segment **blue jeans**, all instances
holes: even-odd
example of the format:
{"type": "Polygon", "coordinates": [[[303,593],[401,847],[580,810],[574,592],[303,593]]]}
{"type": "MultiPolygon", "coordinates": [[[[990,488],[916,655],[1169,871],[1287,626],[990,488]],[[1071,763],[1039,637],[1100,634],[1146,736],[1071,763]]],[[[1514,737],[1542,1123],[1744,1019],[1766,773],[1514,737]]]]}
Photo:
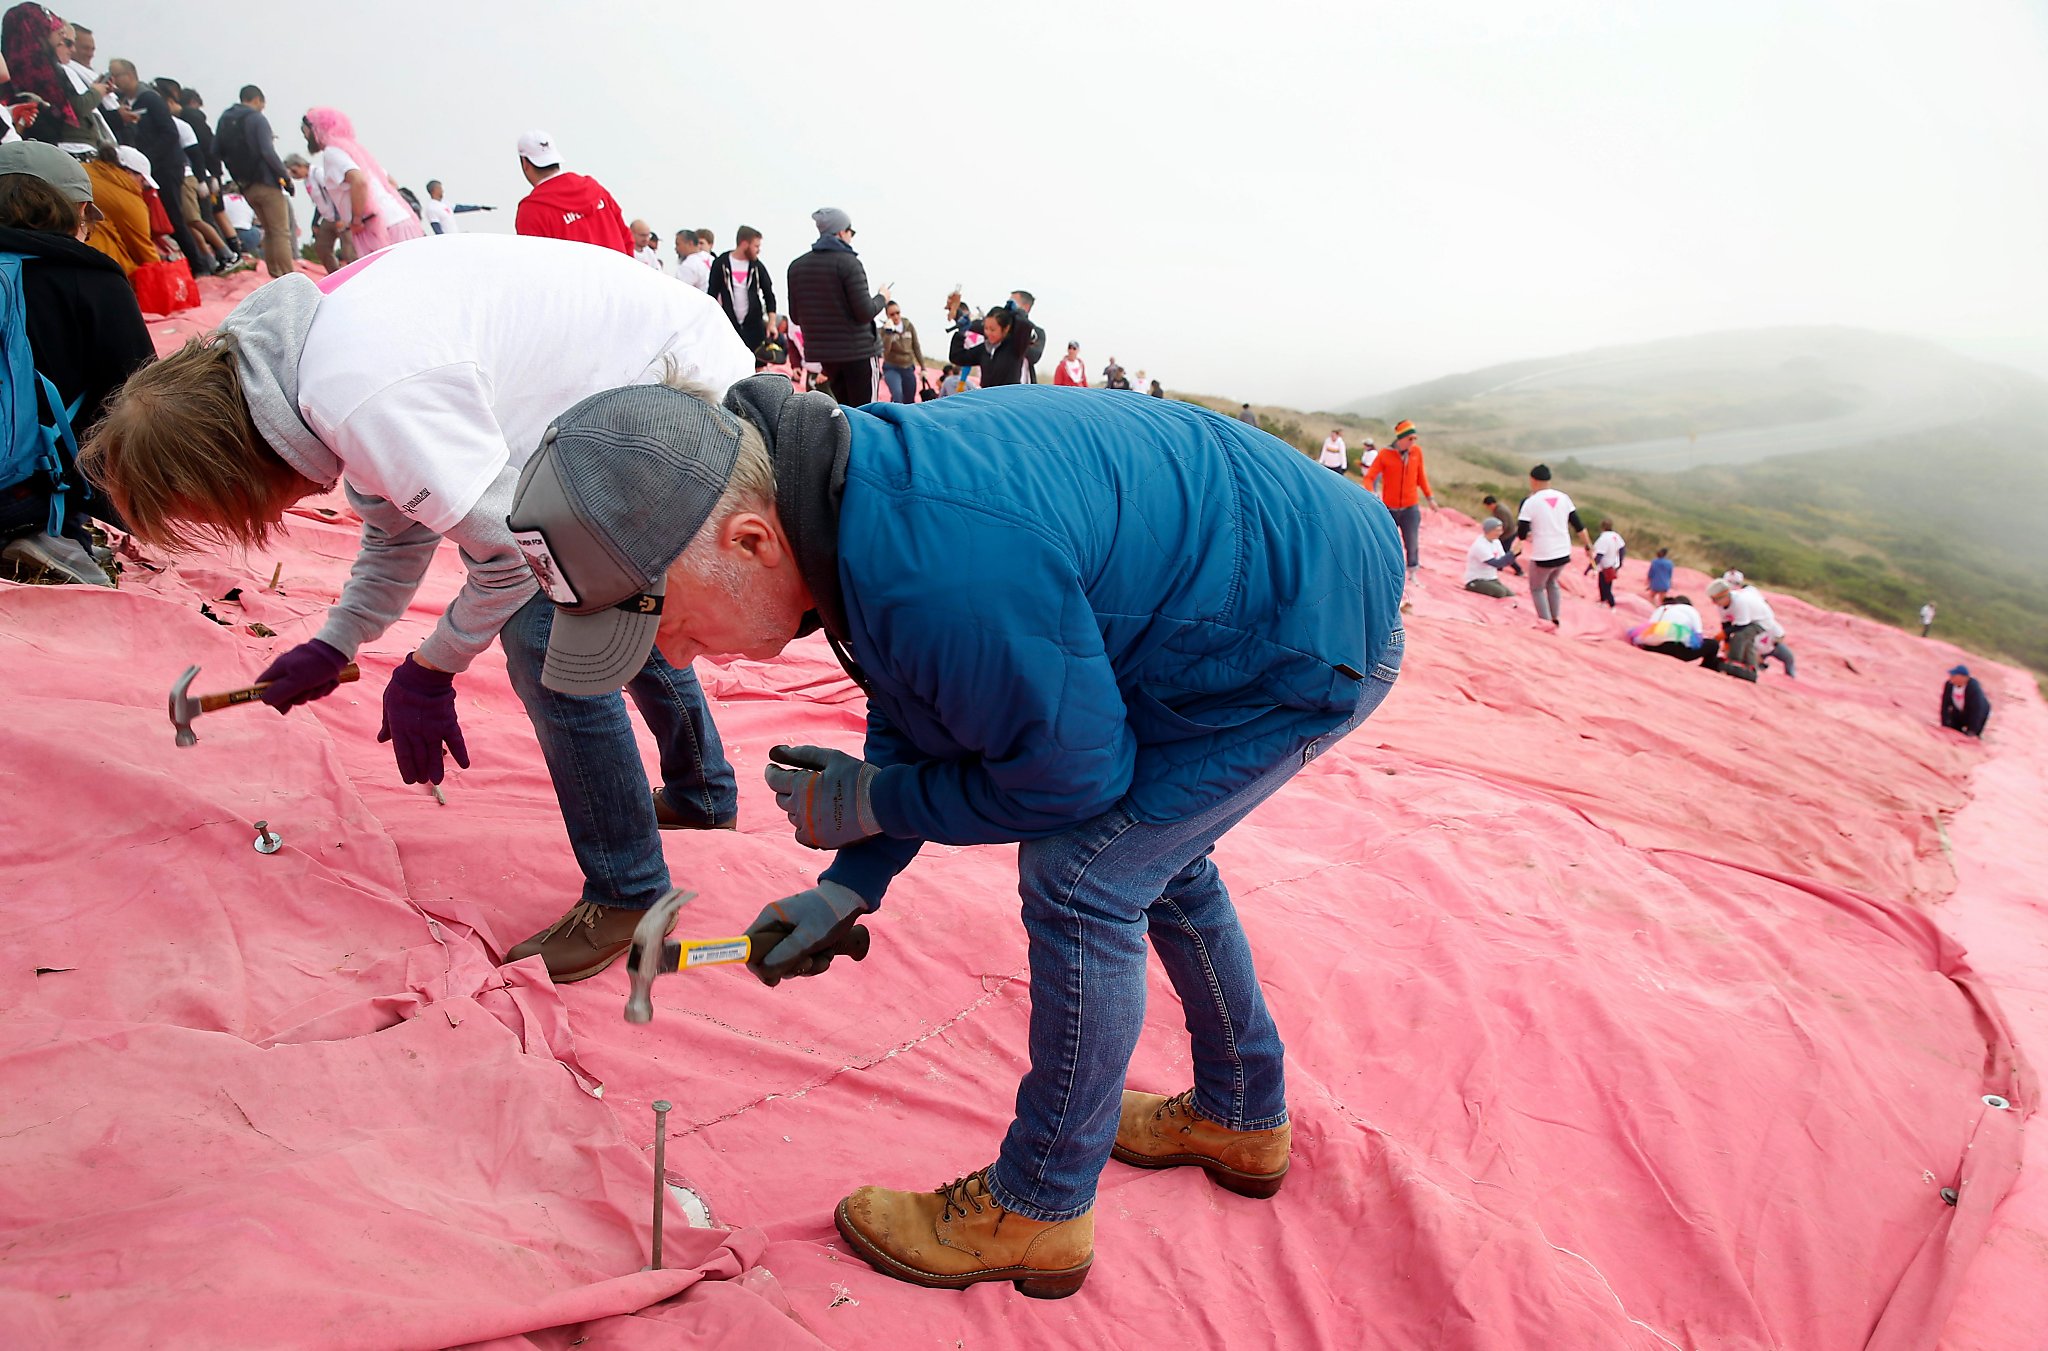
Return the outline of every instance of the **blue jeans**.
{"type": "Polygon", "coordinates": [[[917,368],[883,365],[882,372],[892,402],[899,404],[911,404],[916,401],[918,378],[917,368]]]}
{"type": "Polygon", "coordinates": [[[1315,757],[1372,715],[1394,683],[1402,659],[1402,635],[1397,629],[1379,665],[1363,683],[1359,706],[1347,725],[1295,747],[1252,782],[1192,817],[1164,823],[1141,822],[1123,804],[1058,835],[1021,844],[1020,891],[1031,975],[1030,1066],[1019,1087],[1014,1119],[990,1177],[991,1193],[1006,1209],[1040,1220],[1063,1220],[1089,1211],[1118,1126],[1124,1077],[1145,1019],[1147,939],[1179,996],[1192,1047],[1195,1105],[1203,1116],[1236,1130],[1265,1129],[1286,1122],[1282,1043],[1261,991],[1246,936],[1211,855],[1216,841],[1315,757]]]}
{"type": "MultiPolygon", "coordinates": [[[[585,879],[581,900],[624,909],[649,909],[671,886],[648,783],[622,695],[568,696],[545,688],[540,679],[555,606],[539,593],[515,614],[500,633],[512,686],[529,714],[556,792],[572,847],[585,879]]],[[[657,742],[666,805],[690,823],[707,827],[736,817],[738,801],[735,773],[725,758],[700,685],[691,670],[675,668],[656,649],[625,688],[657,742]]]]}

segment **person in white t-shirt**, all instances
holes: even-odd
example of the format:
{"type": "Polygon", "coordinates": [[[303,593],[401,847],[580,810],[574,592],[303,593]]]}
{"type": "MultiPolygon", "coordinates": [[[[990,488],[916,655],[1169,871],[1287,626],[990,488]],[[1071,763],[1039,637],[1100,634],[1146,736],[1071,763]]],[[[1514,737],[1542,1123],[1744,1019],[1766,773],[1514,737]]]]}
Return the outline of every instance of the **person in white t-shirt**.
{"type": "Polygon", "coordinates": [[[633,242],[635,260],[658,272],[666,271],[657,246],[658,236],[643,219],[635,219],[628,226],[633,242]]]}
{"type": "Polygon", "coordinates": [[[1600,601],[1610,608],[1616,607],[1614,584],[1625,559],[1625,539],[1614,529],[1611,520],[1602,519],[1600,535],[1594,540],[1592,550],[1592,565],[1598,569],[1600,601]]]}
{"type": "Polygon", "coordinates": [[[1686,662],[1699,661],[1706,670],[1721,670],[1718,641],[1707,636],[1704,620],[1688,596],[1678,593],[1653,609],[1647,622],[1631,629],[1628,636],[1631,642],[1642,650],[1673,657],[1686,662]]]}
{"type": "Polygon", "coordinates": [[[1501,599],[1511,598],[1513,593],[1499,578],[1499,570],[1509,565],[1510,560],[1499,538],[1505,531],[1501,521],[1489,516],[1481,521],[1481,532],[1467,548],[1464,588],[1468,591],[1501,599]]]}
{"type": "Polygon", "coordinates": [[[1919,616],[1922,627],[1922,638],[1928,637],[1936,617],[1936,607],[1934,603],[1929,601],[1920,608],[1919,616]]]}
{"type": "Polygon", "coordinates": [[[1349,467],[1347,446],[1340,429],[1333,429],[1323,443],[1319,457],[1320,464],[1341,474],[1346,473],[1349,467]]]}
{"type": "Polygon", "coordinates": [[[1571,561],[1572,536],[1576,535],[1592,555],[1592,542],[1569,496],[1551,486],[1552,473],[1547,465],[1538,464],[1529,473],[1530,495],[1524,500],[1518,513],[1517,540],[1526,541],[1525,553],[1533,603],[1539,619],[1556,627],[1561,624],[1561,575],[1571,561]]]}
{"type": "Polygon", "coordinates": [[[1796,678],[1795,657],[1784,642],[1785,631],[1762,592],[1750,584],[1731,585],[1725,577],[1709,583],[1708,595],[1723,613],[1724,670],[1753,681],[1767,658],[1776,657],[1790,678],[1796,678]]]}
{"type": "Polygon", "coordinates": [[[421,203],[422,219],[430,233],[438,235],[461,233],[455,209],[445,199],[445,190],[441,180],[430,180],[426,186],[426,196],[421,203]]]}
{"type": "Polygon", "coordinates": [[[706,270],[708,293],[724,310],[744,344],[756,351],[776,336],[773,325],[778,307],[771,270],[761,262],[762,232],[745,224],[738,227],[733,249],[714,258],[706,270]]]}
{"type": "Polygon", "coordinates": [[[233,230],[244,255],[253,256],[260,252],[260,235],[254,210],[240,192],[226,189],[221,195],[221,212],[229,228],[233,230]]]}
{"type": "Polygon", "coordinates": [[[363,522],[362,545],[347,585],[314,638],[282,653],[263,674],[266,701],[282,711],[332,692],[343,665],[402,616],[445,539],[457,544],[468,578],[427,637],[393,674],[383,694],[384,729],[406,782],[440,782],[445,752],[466,768],[469,759],[456,716],[455,679],[495,638],[503,647],[512,684],[532,719],[586,881],[564,919],[511,950],[508,959],[540,954],[558,983],[595,975],[625,950],[638,917],[670,888],[657,829],[730,828],[737,810],[737,789],[694,675],[652,656],[630,688],[659,745],[664,787],[650,794],[622,698],[557,695],[542,680],[555,606],[535,582],[547,542],[515,538],[505,519],[524,467],[564,410],[606,389],[672,379],[720,391],[753,373],[753,360],[715,304],[614,252],[565,240],[475,234],[441,237],[371,254],[319,282],[292,274],[257,289],[209,336],[142,370],[125,385],[81,455],[139,539],[170,549],[221,538],[252,547],[266,540],[300,498],[341,485],[363,522]],[[246,410],[239,424],[218,417],[224,403],[246,410]]]}
{"type": "MultiPolygon", "coordinates": [[[[694,232],[695,250],[680,260],[676,274],[678,278],[699,291],[709,292],[711,267],[715,259],[714,247],[715,239],[713,232],[707,229],[700,229],[694,232]]],[[[680,241],[677,252],[681,253],[680,241]]]]}
{"type": "Polygon", "coordinates": [[[336,109],[316,106],[302,118],[301,129],[312,158],[304,180],[324,215],[347,233],[358,259],[396,243],[424,237],[426,231],[420,220],[401,199],[388,175],[356,140],[350,120],[336,109]]]}

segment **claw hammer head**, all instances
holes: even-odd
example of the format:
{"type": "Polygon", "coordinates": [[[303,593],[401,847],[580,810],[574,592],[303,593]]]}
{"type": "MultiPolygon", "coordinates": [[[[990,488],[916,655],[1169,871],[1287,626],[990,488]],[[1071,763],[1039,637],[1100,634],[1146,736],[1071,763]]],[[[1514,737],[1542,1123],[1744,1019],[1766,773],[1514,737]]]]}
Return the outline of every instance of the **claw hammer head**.
{"type": "Polygon", "coordinates": [[[195,745],[197,739],[190,722],[202,711],[198,700],[189,695],[190,687],[200,668],[195,665],[188,668],[173,686],[169,696],[169,716],[176,732],[176,745],[181,748],[195,745]]]}
{"type": "Polygon", "coordinates": [[[646,912],[636,926],[629,958],[630,990],[624,1014],[626,1021],[640,1025],[652,1020],[651,988],[657,975],[677,970],[678,945],[668,942],[667,935],[675,924],[681,907],[695,897],[696,893],[673,889],[646,912]]]}

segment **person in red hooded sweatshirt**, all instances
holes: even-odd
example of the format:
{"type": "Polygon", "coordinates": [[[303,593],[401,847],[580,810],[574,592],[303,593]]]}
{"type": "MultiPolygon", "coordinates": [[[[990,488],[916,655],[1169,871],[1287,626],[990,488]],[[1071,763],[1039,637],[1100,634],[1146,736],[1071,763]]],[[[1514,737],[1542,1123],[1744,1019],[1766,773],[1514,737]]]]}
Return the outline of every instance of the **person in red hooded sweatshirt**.
{"type": "Polygon", "coordinates": [[[533,189],[518,205],[515,224],[516,234],[585,242],[634,255],[634,243],[619,205],[607,189],[593,178],[561,170],[559,154],[549,133],[535,129],[519,137],[518,148],[522,170],[533,189]]]}

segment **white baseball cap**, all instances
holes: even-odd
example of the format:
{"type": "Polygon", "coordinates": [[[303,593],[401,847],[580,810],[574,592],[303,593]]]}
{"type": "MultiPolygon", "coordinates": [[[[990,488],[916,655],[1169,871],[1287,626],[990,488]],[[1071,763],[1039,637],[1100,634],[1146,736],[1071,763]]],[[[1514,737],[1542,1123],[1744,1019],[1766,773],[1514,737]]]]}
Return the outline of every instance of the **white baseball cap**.
{"type": "Polygon", "coordinates": [[[120,163],[126,168],[139,175],[145,185],[153,190],[159,187],[151,175],[149,162],[140,150],[123,144],[117,151],[120,163]]]}
{"type": "Polygon", "coordinates": [[[518,138],[518,154],[538,169],[559,166],[560,158],[550,134],[544,130],[528,130],[518,138]]]}

